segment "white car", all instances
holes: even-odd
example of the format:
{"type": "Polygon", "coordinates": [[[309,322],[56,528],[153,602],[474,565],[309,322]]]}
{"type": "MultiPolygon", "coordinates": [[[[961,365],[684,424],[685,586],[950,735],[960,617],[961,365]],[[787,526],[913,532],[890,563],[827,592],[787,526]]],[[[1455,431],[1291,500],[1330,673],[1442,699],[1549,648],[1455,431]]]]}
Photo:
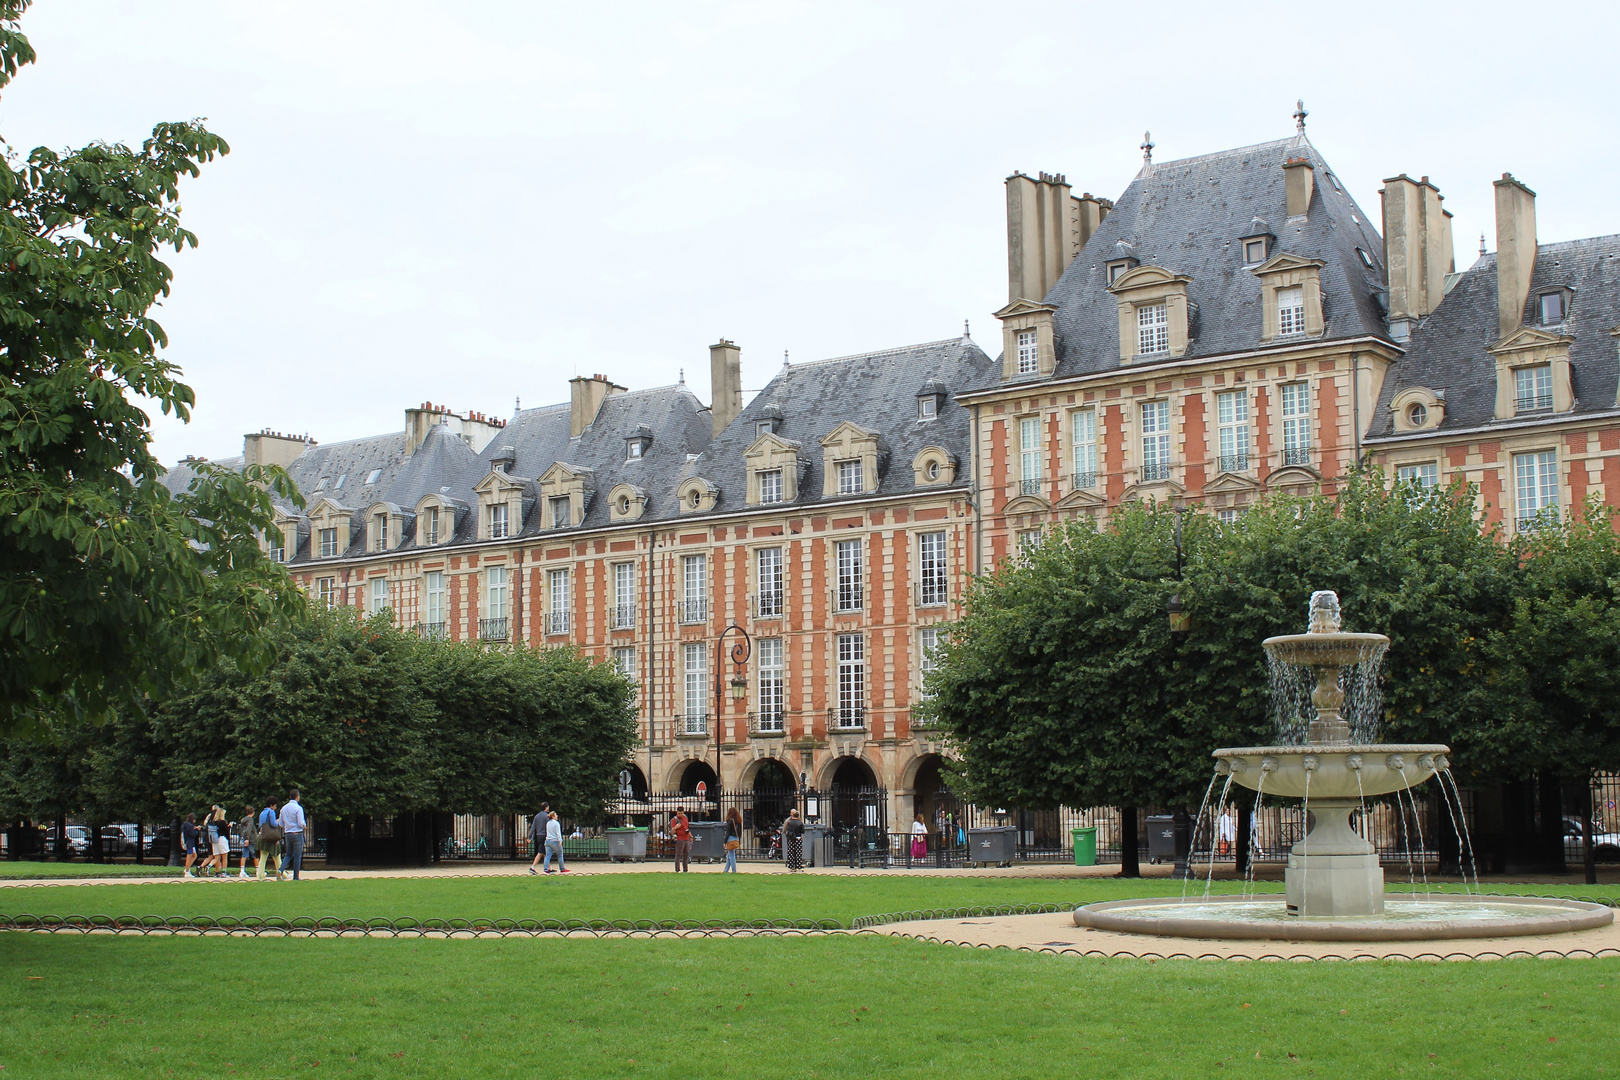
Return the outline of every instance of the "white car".
{"type": "MultiPolygon", "coordinates": [[[[1564,817],[1564,842],[1566,863],[1577,864],[1584,862],[1585,854],[1584,834],[1581,819],[1573,817],[1564,817]]],[[[1599,863],[1620,862],[1620,832],[1594,832],[1592,839],[1595,859],[1599,863]]]]}

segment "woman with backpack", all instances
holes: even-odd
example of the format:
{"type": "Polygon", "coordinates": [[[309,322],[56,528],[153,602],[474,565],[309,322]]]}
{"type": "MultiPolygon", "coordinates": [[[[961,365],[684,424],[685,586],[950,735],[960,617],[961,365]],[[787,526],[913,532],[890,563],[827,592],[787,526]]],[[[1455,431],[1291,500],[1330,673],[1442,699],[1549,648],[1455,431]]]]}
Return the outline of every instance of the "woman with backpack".
{"type": "Polygon", "coordinates": [[[251,805],[247,805],[245,815],[237,825],[242,844],[239,879],[245,880],[249,878],[249,865],[254,862],[258,838],[258,816],[255,808],[251,805]]]}

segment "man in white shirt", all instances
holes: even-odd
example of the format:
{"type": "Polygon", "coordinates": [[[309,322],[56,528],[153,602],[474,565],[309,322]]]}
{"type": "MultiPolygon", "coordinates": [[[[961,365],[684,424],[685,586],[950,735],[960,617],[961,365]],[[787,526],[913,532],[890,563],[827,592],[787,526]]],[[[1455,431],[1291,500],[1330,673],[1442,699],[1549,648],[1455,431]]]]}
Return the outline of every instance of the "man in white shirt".
{"type": "Polygon", "coordinates": [[[288,800],[281,812],[281,822],[287,846],[287,869],[291,869],[293,881],[300,880],[301,865],[307,833],[307,823],[303,809],[299,801],[300,793],[295,789],[290,792],[288,800]]]}

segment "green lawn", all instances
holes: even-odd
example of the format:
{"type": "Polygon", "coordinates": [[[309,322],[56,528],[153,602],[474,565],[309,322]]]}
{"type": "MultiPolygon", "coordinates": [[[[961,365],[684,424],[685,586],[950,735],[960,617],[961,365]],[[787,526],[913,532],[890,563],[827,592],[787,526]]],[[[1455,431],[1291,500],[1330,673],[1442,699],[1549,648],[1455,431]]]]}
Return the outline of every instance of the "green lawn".
{"type": "Polygon", "coordinates": [[[119,877],[172,877],[180,875],[179,869],[149,862],[145,865],[127,864],[94,864],[82,862],[54,862],[21,860],[15,861],[0,859],[0,879],[43,879],[119,877]]]}
{"type": "MultiPolygon", "coordinates": [[[[0,914],[146,916],[398,918],[676,920],[832,920],[845,927],[857,916],[911,910],[1041,903],[1076,904],[1135,896],[1179,896],[1184,885],[1163,879],[1124,881],[1113,879],[1025,879],[911,876],[874,871],[870,876],[662,874],[553,875],[549,877],[313,879],[301,882],[194,882],[0,890],[0,914]]],[[[1216,890],[1234,891],[1238,884],[1216,882],[1216,890]]],[[[1278,883],[1258,887],[1277,891],[1278,883]]]]}
{"type": "Polygon", "coordinates": [[[116,939],[0,934],[0,1065],[6,1078],[251,1076],[676,1078],[697,1077],[1198,1077],[1209,1075],[1352,1077],[1422,1075],[1444,1077],[1588,1075],[1620,1068],[1612,1053],[1620,999],[1620,960],[1322,964],[1106,961],[963,949],[878,937],[708,940],[482,940],[116,939]]]}

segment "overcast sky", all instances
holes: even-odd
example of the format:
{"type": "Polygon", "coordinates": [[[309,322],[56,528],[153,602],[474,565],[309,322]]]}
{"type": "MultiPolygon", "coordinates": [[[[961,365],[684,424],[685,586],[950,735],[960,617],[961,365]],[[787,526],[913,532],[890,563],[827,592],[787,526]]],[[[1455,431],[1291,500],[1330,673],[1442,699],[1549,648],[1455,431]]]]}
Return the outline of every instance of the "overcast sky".
{"type": "Polygon", "coordinates": [[[634,389],[686,379],[708,401],[707,346],[723,335],[742,345],[745,388],[759,389],[782,364],[904,345],[959,335],[964,318],[990,353],[999,351],[993,311],[1006,301],[1003,179],[1010,171],[1062,171],[1078,191],[1115,197],[1139,169],[1142,131],[1151,128],[1160,161],[1289,136],[1296,97],[1310,109],[1308,135],[1375,222],[1382,177],[1430,174],[1453,210],[1459,269],[1473,262],[1482,230],[1493,238],[1491,181],[1507,170],[1536,190],[1542,242],[1620,232],[1614,75],[1617,5],[1567,3],[1539,14],[1522,4],[1244,4],[656,3],[261,3],[39,0],[22,24],[40,56],[0,101],[0,131],[13,146],[77,146],[98,139],[138,142],[157,121],[204,116],[233,151],[183,188],[184,219],[202,246],[176,259],[175,293],[157,314],[199,403],[190,426],[155,418],[155,448],[161,459],[239,454],[242,434],[267,426],[330,441],[401,429],[403,409],[425,400],[507,416],[519,395],[526,406],[565,400],[570,376],[600,372],[634,389]]]}

